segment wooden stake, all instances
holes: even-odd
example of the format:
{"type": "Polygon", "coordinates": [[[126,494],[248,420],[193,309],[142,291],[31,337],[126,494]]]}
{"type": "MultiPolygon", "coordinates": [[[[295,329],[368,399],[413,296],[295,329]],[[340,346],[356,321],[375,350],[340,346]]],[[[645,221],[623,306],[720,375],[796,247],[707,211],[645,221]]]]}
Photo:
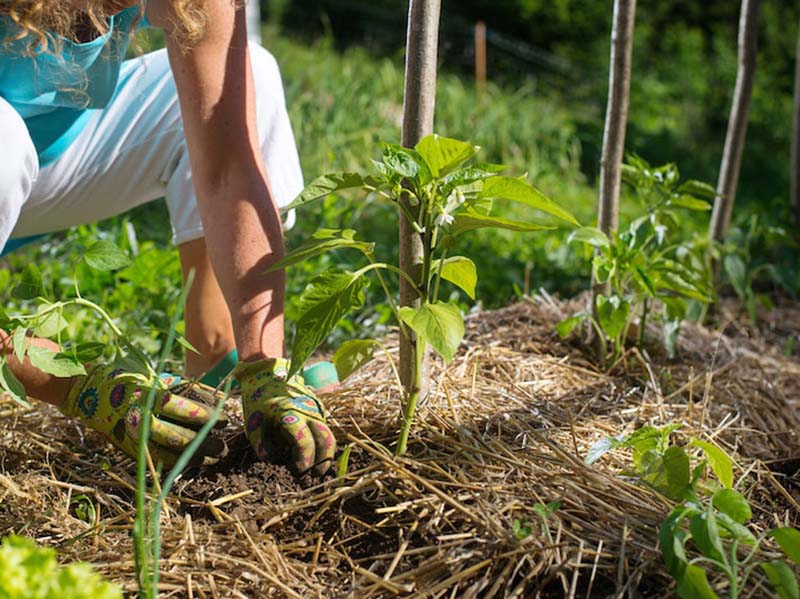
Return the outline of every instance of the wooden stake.
{"type": "Polygon", "coordinates": [[[727,234],[730,222],[737,189],[739,174],[747,127],[750,102],[755,75],[757,48],[757,25],[760,0],[742,0],[739,25],[738,44],[738,69],[719,177],[717,185],[717,194],[711,219],[710,230],[710,239],[722,242],[727,234]]]}
{"type": "MultiPolygon", "coordinates": [[[[441,10],[441,0],[410,0],[408,22],[402,136],[402,146],[413,147],[424,137],[433,132],[436,88],[439,22],[441,10]]],[[[399,247],[400,267],[415,280],[419,280],[422,260],[422,240],[401,212],[399,218],[399,247]]],[[[401,380],[408,396],[410,394],[414,368],[414,350],[412,342],[401,335],[399,356],[401,380]]],[[[418,306],[418,292],[402,277],[400,283],[400,306],[418,306]]],[[[425,388],[420,391],[420,398],[425,396],[425,388]]]]}
{"type": "Polygon", "coordinates": [[[792,138],[791,147],[790,174],[790,212],[792,220],[796,224],[800,224],[800,24],[798,28],[795,71],[792,138]]]}
{"type": "Polygon", "coordinates": [[[482,95],[485,91],[487,76],[487,35],[486,24],[481,21],[475,24],[475,75],[477,92],[482,95]]]}

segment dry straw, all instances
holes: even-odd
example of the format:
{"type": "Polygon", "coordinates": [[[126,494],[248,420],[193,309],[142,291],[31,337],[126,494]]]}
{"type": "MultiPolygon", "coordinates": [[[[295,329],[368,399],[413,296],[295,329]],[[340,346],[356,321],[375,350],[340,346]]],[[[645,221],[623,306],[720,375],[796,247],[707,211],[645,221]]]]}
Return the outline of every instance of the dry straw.
{"type": "MultiPolygon", "coordinates": [[[[397,438],[398,396],[386,358],[380,357],[326,399],[341,446],[352,444],[350,472],[342,479],[300,486],[287,476],[261,486],[248,483],[257,472],[240,462],[235,474],[216,473],[218,485],[209,488],[207,472],[183,477],[162,517],[163,559],[160,585],[164,597],[211,598],[292,597],[460,597],[670,597],[675,592],[656,547],[657,527],[671,507],[668,501],[622,474],[630,457],[614,452],[592,467],[583,463],[587,450],[598,438],[630,432],[645,424],[684,423],[673,439],[682,444],[692,435],[714,441],[735,456],[738,486],[754,507],[756,529],[800,524],[800,405],[800,361],[782,355],[779,341],[800,333],[800,311],[787,306],[767,315],[763,333],[753,334],[730,319],[721,332],[688,325],[682,335],[680,361],[633,350],[607,374],[598,372],[575,345],[560,341],[554,334],[554,322],[576,310],[582,300],[564,304],[545,294],[505,309],[470,316],[467,337],[455,361],[446,369],[433,366],[431,394],[419,412],[408,458],[396,458],[380,449],[397,438]],[[533,505],[558,500],[560,507],[546,523],[538,517],[533,505]],[[521,541],[514,534],[514,520],[525,521],[533,533],[521,541]]],[[[131,532],[133,517],[133,466],[96,436],[44,406],[28,411],[0,399],[0,535],[16,531],[58,548],[64,560],[87,560],[108,577],[134,592],[131,532]],[[69,505],[80,495],[95,506],[96,522],[84,522],[69,505]]],[[[750,597],[767,596],[755,579],[750,597]]],[[[236,435],[236,406],[231,401],[232,435],[236,435]]]]}

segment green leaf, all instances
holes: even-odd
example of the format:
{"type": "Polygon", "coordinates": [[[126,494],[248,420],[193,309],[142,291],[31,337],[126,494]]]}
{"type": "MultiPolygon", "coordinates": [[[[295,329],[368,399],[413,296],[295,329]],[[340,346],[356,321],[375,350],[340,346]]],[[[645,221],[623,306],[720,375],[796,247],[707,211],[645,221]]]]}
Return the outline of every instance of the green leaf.
{"type": "Polygon", "coordinates": [[[659,528],[659,546],[666,569],[674,578],[679,579],[683,574],[688,564],[688,561],[683,546],[682,534],[680,530],[680,524],[689,511],[683,506],[677,506],[664,521],[659,528]]]}
{"type": "Polygon", "coordinates": [[[498,176],[484,180],[481,196],[488,198],[504,199],[520,203],[557,217],[576,226],[580,225],[573,215],[558,205],[530,184],[520,179],[503,176],[498,176]]]}
{"type": "Polygon", "coordinates": [[[693,539],[698,549],[704,556],[718,561],[724,564],[724,550],[721,546],[721,540],[718,533],[714,536],[714,541],[709,533],[708,521],[706,513],[701,513],[693,516],[690,520],[690,531],[693,539]]]}
{"type": "Polygon", "coordinates": [[[691,446],[698,447],[703,450],[713,471],[725,488],[732,488],[733,484],[733,463],[730,457],[720,448],[715,444],[692,438],[690,442],[691,446]]]}
{"type": "Polygon", "coordinates": [[[376,341],[368,339],[362,340],[349,340],[341,344],[335,353],[333,358],[333,362],[338,374],[339,380],[343,381],[353,373],[359,369],[373,358],[375,350],[379,345],[376,341]]]}
{"type": "Polygon", "coordinates": [[[613,339],[617,338],[622,332],[627,324],[630,312],[630,304],[626,299],[616,295],[608,297],[601,294],[597,296],[597,313],[599,324],[609,337],[613,339]]]}
{"type": "Polygon", "coordinates": [[[654,298],[657,293],[653,282],[644,270],[640,266],[635,266],[631,271],[634,280],[637,284],[640,290],[644,292],[649,297],[654,298]]]}
{"type": "Polygon", "coordinates": [[[721,512],[725,514],[738,523],[743,524],[752,518],[752,511],[746,499],[739,493],[732,489],[723,489],[718,491],[713,495],[712,500],[713,505],[721,512]]]}
{"type": "Polygon", "coordinates": [[[383,144],[383,152],[382,159],[383,163],[387,168],[403,178],[408,178],[416,180],[419,185],[424,185],[432,180],[432,174],[425,160],[414,150],[399,145],[391,144],[383,144]]]}
{"type": "Polygon", "coordinates": [[[678,595],[683,599],[719,599],[717,594],[713,591],[708,582],[705,570],[695,565],[687,565],[686,568],[678,582],[677,591],[678,595]]]}
{"type": "Polygon", "coordinates": [[[27,330],[23,327],[20,327],[15,330],[12,338],[12,342],[15,356],[22,363],[26,349],[26,334],[27,330]]]}
{"type": "Polygon", "coordinates": [[[678,188],[678,192],[712,200],[714,200],[717,196],[716,190],[710,185],[704,182],[693,180],[689,180],[685,182],[678,188]]]}
{"type": "Polygon", "coordinates": [[[325,340],[341,318],[351,310],[361,308],[364,304],[364,290],[370,281],[349,271],[331,270],[317,276],[310,281],[298,301],[299,316],[296,321],[296,327],[292,350],[291,366],[289,376],[300,370],[307,359],[321,343],[325,340]]]}
{"type": "Polygon", "coordinates": [[[428,166],[433,177],[437,178],[449,172],[474,156],[480,148],[469,143],[433,134],[423,138],[414,148],[428,166]]]}
{"type": "MultiPolygon", "coordinates": [[[[54,337],[68,326],[66,319],[59,312],[54,310],[46,314],[40,319],[36,321],[34,328],[34,334],[39,337],[50,338],[54,337]]],[[[37,308],[37,312],[42,312],[50,308],[48,304],[42,304],[37,308]]]]}
{"type": "Polygon", "coordinates": [[[23,300],[33,299],[45,295],[44,285],[41,273],[34,264],[30,262],[26,264],[21,273],[19,282],[16,286],[11,294],[13,298],[23,300]]]}
{"type": "Polygon", "coordinates": [[[606,438],[602,438],[592,444],[586,457],[585,462],[590,465],[595,463],[604,455],[608,453],[612,450],[623,445],[623,444],[619,438],[608,437],[606,438]]]}
{"type": "Polygon", "coordinates": [[[465,332],[463,318],[459,310],[453,305],[438,301],[434,303],[424,303],[418,308],[404,307],[399,310],[400,319],[412,329],[423,341],[428,343],[449,363],[452,359],[462,340],[465,332]]]}
{"type": "Polygon", "coordinates": [[[5,360],[3,358],[0,362],[0,387],[10,395],[14,401],[26,407],[31,406],[27,399],[25,388],[22,384],[16,377],[5,360]]]}
{"type": "Polygon", "coordinates": [[[725,270],[728,275],[729,279],[737,294],[740,298],[744,298],[747,293],[746,267],[742,259],[736,254],[726,255],[723,262],[725,270]]]}
{"type": "Polygon", "coordinates": [[[123,268],[129,266],[132,262],[126,253],[112,242],[108,240],[100,240],[95,243],[86,250],[82,257],[85,262],[92,268],[99,271],[111,271],[123,268]]]}
{"type": "Polygon", "coordinates": [[[781,599],[800,599],[800,589],[795,575],[790,567],[782,561],[778,560],[768,562],[762,562],[758,564],[764,572],[767,578],[781,599]]]}
{"type": "Polygon", "coordinates": [[[353,447],[353,443],[349,443],[342,451],[342,452],[336,461],[337,478],[343,478],[347,473],[349,465],[349,461],[350,457],[353,447]]]}
{"type": "MultiPolygon", "coordinates": [[[[474,300],[477,281],[477,269],[473,261],[466,257],[462,256],[454,256],[445,260],[441,270],[441,277],[462,289],[470,298],[474,300]]],[[[441,260],[434,260],[431,270],[432,274],[438,271],[441,260]]]]}
{"type": "Polygon", "coordinates": [[[546,504],[538,503],[534,504],[533,508],[537,515],[543,520],[547,520],[559,509],[560,505],[560,501],[551,501],[546,504]]]}
{"type": "Polygon", "coordinates": [[[347,189],[360,188],[371,182],[360,175],[356,173],[348,172],[338,172],[324,175],[319,177],[310,183],[284,210],[287,210],[299,207],[316,200],[324,198],[335,192],[347,189]]]}
{"type": "Polygon", "coordinates": [[[28,356],[32,365],[42,371],[57,377],[68,377],[86,374],[84,367],[71,356],[61,353],[57,353],[42,347],[32,346],[28,348],[28,356]]]}
{"type": "Polygon", "coordinates": [[[690,195],[674,195],[669,199],[669,204],[672,206],[684,208],[696,211],[707,211],[711,209],[711,205],[707,202],[703,200],[695,198],[690,195]]]}
{"type": "Polygon", "coordinates": [[[106,348],[106,344],[98,342],[87,342],[78,344],[74,349],[73,354],[76,360],[82,363],[86,363],[91,362],[102,356],[106,348]]]}
{"type": "Polygon", "coordinates": [[[264,272],[267,273],[282,269],[336,249],[347,248],[356,249],[368,257],[372,256],[375,244],[354,239],[357,232],[351,229],[340,230],[332,229],[321,229],[312,235],[311,239],[298,248],[288,253],[285,257],[264,272]]]}
{"type": "Polygon", "coordinates": [[[556,227],[528,223],[510,220],[498,217],[486,216],[471,210],[453,215],[455,219],[449,231],[449,235],[454,237],[466,231],[485,228],[496,228],[524,232],[552,230],[556,227]]]}
{"type": "Polygon", "coordinates": [[[584,243],[597,248],[610,248],[610,242],[607,236],[600,229],[593,227],[581,227],[571,232],[566,243],[571,243],[575,242],[580,243],[584,243]]]}
{"type": "Polygon", "coordinates": [[[663,456],[663,461],[666,472],[667,480],[667,496],[673,499],[678,500],[682,499],[684,494],[689,487],[690,479],[690,467],[689,458],[685,451],[681,447],[673,446],[667,449],[663,456]]]}
{"type": "Polygon", "coordinates": [[[589,313],[585,311],[581,312],[566,318],[557,323],[557,332],[560,338],[563,339],[567,338],[575,329],[577,327],[589,317],[589,313]]]}
{"type": "Polygon", "coordinates": [[[794,528],[788,527],[784,527],[771,530],[768,535],[773,538],[788,558],[796,564],[800,566],[800,531],[794,528]]]}

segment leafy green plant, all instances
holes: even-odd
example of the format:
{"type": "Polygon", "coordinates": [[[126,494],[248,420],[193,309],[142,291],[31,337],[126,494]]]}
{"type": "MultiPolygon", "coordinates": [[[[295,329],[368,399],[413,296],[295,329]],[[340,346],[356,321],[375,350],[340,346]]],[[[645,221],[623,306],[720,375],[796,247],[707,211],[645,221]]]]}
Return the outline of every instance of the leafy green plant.
{"type": "Polygon", "coordinates": [[[632,187],[647,214],[634,219],[625,230],[608,235],[593,227],[579,228],[570,235],[570,242],[583,244],[588,255],[594,254],[592,265],[594,281],[607,287],[607,292],[598,294],[594,311],[583,311],[559,322],[558,334],[565,338],[581,323],[589,320],[602,343],[602,362],[613,364],[622,354],[634,322],[638,318],[638,330],[635,343],[644,343],[648,319],[657,319],[662,325],[664,347],[670,355],[674,354],[681,321],[697,311],[698,305],[711,303],[710,271],[703,255],[691,243],[681,243],[677,238],[682,225],[678,210],[705,211],[711,208],[706,199],[714,197],[714,190],[706,184],[692,180],[681,183],[677,166],[670,164],[655,168],[642,159],[632,155],[623,167],[623,178],[632,187]]]}
{"type": "Polygon", "coordinates": [[[773,305],[769,295],[757,292],[757,284],[764,279],[775,284],[792,296],[796,296],[800,283],[797,271],[770,259],[775,248],[787,248],[792,242],[783,227],[768,226],[763,223],[757,214],[753,214],[745,226],[735,227],[730,230],[724,243],[715,248],[714,257],[721,261],[730,284],[745,307],[752,323],[757,323],[756,307],[760,304],[770,310],[773,305]]]}
{"type": "Polygon", "coordinates": [[[48,599],[59,598],[82,599],[122,599],[122,589],[116,584],[106,581],[86,563],[75,563],[60,567],[57,561],[57,555],[55,549],[36,546],[35,542],[26,538],[12,535],[2,539],[0,546],[0,599],[48,599]]]}
{"type": "MultiPolygon", "coordinates": [[[[556,501],[551,501],[546,504],[540,503],[534,504],[533,509],[539,521],[540,532],[550,543],[554,542],[550,531],[549,520],[560,506],[560,502],[556,501]]],[[[523,540],[533,534],[535,524],[525,518],[519,519],[515,518],[512,523],[512,531],[516,539],[523,540]]]]}
{"type": "MultiPolygon", "coordinates": [[[[373,162],[375,173],[369,176],[348,172],[325,175],[314,180],[289,207],[298,208],[342,190],[359,190],[371,198],[387,201],[408,220],[423,246],[423,260],[417,272],[409,274],[390,264],[376,260],[376,243],[358,240],[354,229],[320,229],[307,242],[292,251],[273,268],[284,268],[337,249],[351,249],[360,252],[368,263],[358,270],[330,269],[311,280],[300,298],[292,349],[292,372],[298,371],[305,361],[347,313],[364,305],[368,273],[374,274],[385,292],[391,310],[403,335],[415,343],[414,376],[404,399],[402,425],[396,453],[404,454],[421,386],[423,356],[428,345],[448,362],[453,358],[464,334],[463,317],[457,307],[440,299],[441,284],[446,280],[474,299],[477,285],[477,268],[468,257],[450,254],[456,239],[464,233],[485,228],[495,228],[523,232],[553,229],[551,222],[537,218],[536,222],[505,219],[492,214],[494,200],[506,200],[576,225],[571,215],[523,179],[501,175],[505,167],[471,162],[480,148],[466,142],[433,135],[423,138],[413,149],[384,143],[381,159],[373,162]],[[405,278],[418,293],[419,307],[397,306],[383,273],[405,278]]],[[[371,355],[371,344],[360,341],[345,344],[339,349],[337,363],[360,364],[371,355]]]]}
{"type": "Polygon", "coordinates": [[[682,447],[670,444],[670,434],[681,426],[670,424],[662,427],[644,426],[630,435],[600,439],[591,447],[586,459],[587,463],[594,463],[611,450],[624,448],[632,451],[633,468],[630,474],[666,497],[679,502],[659,528],[659,544],[667,571],[676,579],[678,595],[684,599],[713,599],[718,597],[708,581],[708,573],[713,570],[721,573],[727,578],[729,599],[737,599],[756,568],[761,569],[781,599],[800,599],[797,580],[790,567],[782,560],[760,561],[756,558],[765,539],[772,538],[791,561],[800,565],[800,532],[792,528],[775,528],[757,538],[746,525],[752,517],[752,510],[746,498],[733,488],[734,479],[732,459],[716,444],[692,438],[687,446],[700,449],[705,459],[697,461],[682,447]],[[704,480],[703,476],[708,465],[719,481],[704,480]],[[748,552],[742,557],[739,552],[746,548],[748,552]]]}

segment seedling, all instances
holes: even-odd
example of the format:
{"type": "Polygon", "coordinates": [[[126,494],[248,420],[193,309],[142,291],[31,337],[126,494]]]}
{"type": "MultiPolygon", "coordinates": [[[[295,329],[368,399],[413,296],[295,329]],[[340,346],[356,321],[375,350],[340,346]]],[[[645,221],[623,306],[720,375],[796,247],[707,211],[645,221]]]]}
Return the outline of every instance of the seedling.
{"type": "MultiPolygon", "coordinates": [[[[298,208],[342,190],[353,190],[393,203],[423,243],[423,260],[416,272],[410,273],[376,259],[375,243],[358,240],[355,230],[322,229],[272,268],[284,268],[335,249],[350,248],[362,253],[368,264],[354,272],[338,269],[329,270],[311,280],[300,299],[292,350],[291,374],[300,370],[307,358],[325,340],[342,317],[365,304],[364,291],[369,284],[366,274],[374,274],[386,294],[388,303],[403,335],[414,343],[414,367],[412,384],[404,390],[401,430],[396,449],[398,455],[404,455],[421,387],[423,357],[428,345],[448,363],[453,358],[464,335],[463,317],[457,307],[440,299],[441,281],[448,281],[475,299],[477,276],[475,264],[467,256],[451,255],[457,238],[467,232],[485,228],[496,228],[525,232],[555,229],[552,220],[541,219],[542,212],[572,225],[578,224],[571,215],[523,179],[501,175],[506,167],[472,162],[480,148],[466,142],[433,135],[423,139],[412,149],[383,143],[381,159],[373,162],[374,174],[367,176],[351,173],[335,173],[320,177],[311,183],[288,208],[298,208]],[[383,273],[405,278],[418,293],[419,307],[398,306],[383,273]],[[537,212],[536,218],[525,222],[506,219],[492,214],[494,200],[504,200],[524,205],[537,212]]],[[[343,374],[348,374],[371,358],[377,343],[360,340],[343,344],[337,353],[336,362],[343,374]]],[[[382,240],[394,245],[395,239],[382,240]]]]}

